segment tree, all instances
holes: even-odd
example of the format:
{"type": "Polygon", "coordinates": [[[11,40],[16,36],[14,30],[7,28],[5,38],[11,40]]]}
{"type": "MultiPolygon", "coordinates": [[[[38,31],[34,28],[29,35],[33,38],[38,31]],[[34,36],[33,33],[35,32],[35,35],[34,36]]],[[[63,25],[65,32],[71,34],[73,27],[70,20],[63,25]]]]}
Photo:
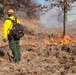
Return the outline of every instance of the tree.
{"type": "MultiPolygon", "coordinates": [[[[39,5],[34,1],[36,0],[0,0],[0,2],[4,9],[3,12],[5,11],[5,12],[10,8],[14,9],[16,11],[20,11],[20,10],[26,13],[27,17],[29,17],[30,18],[35,16],[35,11],[36,13],[38,9],[37,9],[39,5]]],[[[0,13],[1,15],[1,11],[0,13]]]]}
{"type": "Polygon", "coordinates": [[[57,6],[62,8],[64,13],[64,17],[62,18],[64,18],[63,25],[63,36],[65,36],[66,30],[65,31],[66,21],[66,13],[71,10],[71,4],[76,1],[76,0],[46,0],[44,1],[50,2],[51,6],[59,5],[57,6]],[[58,2],[53,4],[51,3],[53,2],[55,2],[53,1],[58,2]]]}

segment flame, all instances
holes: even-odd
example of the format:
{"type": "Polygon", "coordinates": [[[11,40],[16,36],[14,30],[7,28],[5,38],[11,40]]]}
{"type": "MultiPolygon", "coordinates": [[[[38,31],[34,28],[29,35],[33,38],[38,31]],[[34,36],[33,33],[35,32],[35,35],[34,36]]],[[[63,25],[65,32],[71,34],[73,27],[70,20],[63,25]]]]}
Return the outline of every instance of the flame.
{"type": "Polygon", "coordinates": [[[72,40],[72,42],[70,43],[76,44],[76,39],[72,40]]]}
{"type": "Polygon", "coordinates": [[[24,43],[26,42],[23,43],[23,42],[19,45],[24,46],[38,46],[39,45],[41,47],[46,47],[48,45],[54,45],[67,44],[76,44],[76,39],[74,39],[70,36],[69,35],[65,35],[64,37],[61,35],[57,35],[59,36],[53,36],[49,38],[45,37],[46,38],[41,38],[41,40],[36,38],[37,37],[33,38],[32,39],[32,40],[28,42],[24,43]]]}
{"type": "Polygon", "coordinates": [[[43,42],[48,45],[52,45],[50,44],[54,45],[65,44],[76,44],[76,39],[71,40],[73,39],[68,35],[65,35],[64,37],[61,35],[59,35],[59,36],[55,38],[53,37],[49,39],[44,39],[43,42]]]}
{"type": "Polygon", "coordinates": [[[71,39],[70,36],[66,35],[65,35],[61,41],[61,43],[66,44],[70,44],[71,43],[71,39]]]}
{"type": "Polygon", "coordinates": [[[36,25],[38,25],[39,21],[35,19],[34,18],[33,23],[36,25]]]}

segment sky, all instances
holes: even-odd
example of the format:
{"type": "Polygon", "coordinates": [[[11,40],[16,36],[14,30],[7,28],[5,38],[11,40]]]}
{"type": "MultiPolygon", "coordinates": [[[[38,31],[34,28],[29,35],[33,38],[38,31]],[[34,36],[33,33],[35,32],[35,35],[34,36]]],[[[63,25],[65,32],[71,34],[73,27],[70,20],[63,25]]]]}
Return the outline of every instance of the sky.
{"type": "Polygon", "coordinates": [[[43,0],[37,0],[37,2],[41,4],[45,4],[45,1],[43,0]]]}
{"type": "MultiPolygon", "coordinates": [[[[67,15],[68,14],[67,20],[68,18],[68,21],[71,21],[76,20],[76,15],[73,14],[76,14],[76,7],[73,7],[71,11],[68,11],[67,15]]],[[[37,2],[41,4],[45,4],[45,1],[43,0],[37,0],[37,2]]],[[[72,6],[76,6],[76,2],[75,1],[72,5],[72,6]]]]}

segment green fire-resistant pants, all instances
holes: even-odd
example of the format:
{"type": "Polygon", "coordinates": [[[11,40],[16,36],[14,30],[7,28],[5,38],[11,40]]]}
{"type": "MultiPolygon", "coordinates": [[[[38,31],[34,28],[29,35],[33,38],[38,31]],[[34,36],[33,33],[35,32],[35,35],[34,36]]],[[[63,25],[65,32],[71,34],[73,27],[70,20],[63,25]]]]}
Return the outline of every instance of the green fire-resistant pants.
{"type": "Polygon", "coordinates": [[[20,60],[21,57],[20,48],[19,44],[20,40],[16,40],[13,39],[9,40],[9,45],[12,52],[13,56],[15,60],[20,60]]]}

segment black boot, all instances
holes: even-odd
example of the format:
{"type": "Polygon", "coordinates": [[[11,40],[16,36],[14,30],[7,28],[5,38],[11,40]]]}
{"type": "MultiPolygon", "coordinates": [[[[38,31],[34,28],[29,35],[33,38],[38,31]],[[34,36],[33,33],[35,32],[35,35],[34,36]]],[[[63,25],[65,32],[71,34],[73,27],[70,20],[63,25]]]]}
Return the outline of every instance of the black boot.
{"type": "Polygon", "coordinates": [[[21,61],[21,58],[19,58],[18,61],[21,61]]]}
{"type": "Polygon", "coordinates": [[[19,60],[15,59],[14,62],[17,63],[18,61],[19,60]]]}

